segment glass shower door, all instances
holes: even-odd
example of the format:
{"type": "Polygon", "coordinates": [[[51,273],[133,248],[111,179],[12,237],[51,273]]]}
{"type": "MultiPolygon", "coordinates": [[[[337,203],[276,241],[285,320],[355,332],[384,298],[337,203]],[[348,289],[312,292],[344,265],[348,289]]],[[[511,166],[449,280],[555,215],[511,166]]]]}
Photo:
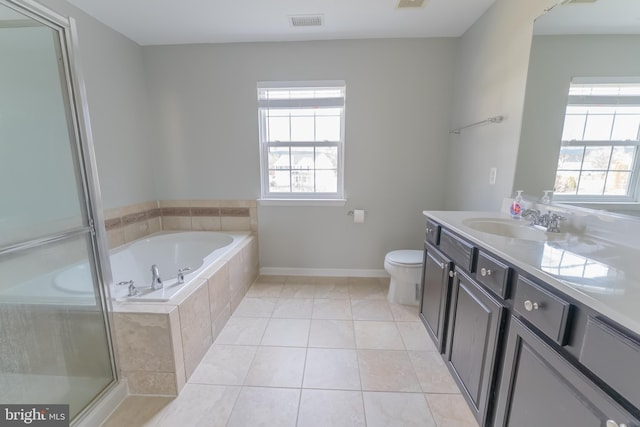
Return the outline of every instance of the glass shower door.
{"type": "Polygon", "coordinates": [[[71,420],[81,412],[115,380],[113,360],[106,313],[106,299],[103,291],[99,244],[92,219],[96,201],[91,199],[86,160],[86,143],[81,142],[63,27],[29,10],[24,10],[5,0],[0,1],[0,164],[0,404],[69,404],[71,420]]]}

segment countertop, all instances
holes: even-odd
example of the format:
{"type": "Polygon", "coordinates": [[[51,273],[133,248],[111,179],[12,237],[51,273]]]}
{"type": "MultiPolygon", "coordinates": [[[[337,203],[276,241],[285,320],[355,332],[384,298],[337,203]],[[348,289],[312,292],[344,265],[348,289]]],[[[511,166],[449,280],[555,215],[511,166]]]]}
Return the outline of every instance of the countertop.
{"type": "Polygon", "coordinates": [[[547,241],[538,241],[510,238],[479,231],[464,224],[471,219],[486,218],[496,218],[512,221],[527,221],[523,220],[512,220],[508,214],[497,212],[457,211],[423,211],[424,215],[456,233],[553,287],[634,332],[640,334],[640,253],[638,249],[603,240],[590,235],[578,235],[568,234],[562,239],[554,239],[547,241]]]}

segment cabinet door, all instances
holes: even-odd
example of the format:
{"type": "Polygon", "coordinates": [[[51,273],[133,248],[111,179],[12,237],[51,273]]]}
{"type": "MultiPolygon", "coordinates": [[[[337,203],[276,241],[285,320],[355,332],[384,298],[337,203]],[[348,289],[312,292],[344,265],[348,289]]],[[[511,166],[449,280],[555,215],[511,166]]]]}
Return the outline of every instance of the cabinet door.
{"type": "Polygon", "coordinates": [[[446,362],[454,377],[461,389],[481,427],[486,417],[495,362],[498,338],[502,321],[503,307],[466,274],[456,271],[453,283],[453,291],[451,303],[446,362]]]}
{"type": "Polygon", "coordinates": [[[446,317],[447,305],[449,297],[451,280],[450,276],[451,268],[451,261],[430,246],[426,246],[423,269],[422,297],[420,311],[420,316],[428,331],[435,343],[438,350],[442,353],[444,349],[444,341],[446,317]]]}
{"type": "Polygon", "coordinates": [[[638,427],[638,420],[634,419],[601,390],[586,378],[572,365],[551,347],[545,343],[513,316],[512,316],[508,337],[504,366],[501,379],[494,427],[528,427],[551,426],[576,427],[597,427],[621,425],[638,427]]]}

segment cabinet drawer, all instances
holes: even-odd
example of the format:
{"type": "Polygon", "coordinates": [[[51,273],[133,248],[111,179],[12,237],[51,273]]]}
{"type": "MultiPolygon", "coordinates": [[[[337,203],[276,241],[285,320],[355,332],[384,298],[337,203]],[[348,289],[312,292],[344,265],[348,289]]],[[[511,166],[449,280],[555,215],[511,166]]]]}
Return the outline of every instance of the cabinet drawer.
{"type": "Polygon", "coordinates": [[[435,222],[429,219],[426,226],[426,241],[436,247],[439,243],[441,226],[435,222]]]}
{"type": "Polygon", "coordinates": [[[508,290],[508,286],[510,279],[510,268],[506,265],[486,254],[480,251],[478,256],[478,260],[476,266],[476,279],[496,294],[502,298],[505,298],[508,290]]]}
{"type": "Polygon", "coordinates": [[[469,243],[455,236],[446,230],[441,231],[439,247],[442,252],[443,252],[458,266],[472,273],[473,262],[475,254],[475,247],[469,243]]]}
{"type": "Polygon", "coordinates": [[[571,309],[570,303],[556,296],[530,281],[519,276],[514,298],[514,308],[515,312],[528,321],[546,335],[561,345],[566,344],[566,331],[571,309]]]}
{"type": "Polygon", "coordinates": [[[586,328],[583,343],[579,357],[579,361],[592,372],[620,394],[636,407],[640,409],[640,386],[640,343],[623,334],[610,326],[594,318],[589,318],[586,328]]]}

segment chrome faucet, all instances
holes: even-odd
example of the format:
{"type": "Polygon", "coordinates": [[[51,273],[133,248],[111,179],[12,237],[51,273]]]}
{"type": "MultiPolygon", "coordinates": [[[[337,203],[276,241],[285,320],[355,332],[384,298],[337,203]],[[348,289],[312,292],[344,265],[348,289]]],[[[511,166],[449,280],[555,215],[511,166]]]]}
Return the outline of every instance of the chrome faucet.
{"type": "Polygon", "coordinates": [[[528,209],[523,212],[522,217],[531,219],[531,225],[544,228],[548,232],[553,232],[557,233],[560,232],[560,226],[559,228],[560,221],[565,220],[566,218],[553,212],[549,211],[543,215],[538,209],[528,209]]]}
{"type": "Polygon", "coordinates": [[[151,267],[152,278],[151,287],[152,290],[157,290],[163,288],[163,283],[160,277],[159,272],[158,266],[154,263],[151,267]]]}
{"type": "Polygon", "coordinates": [[[557,233],[560,232],[560,221],[566,220],[566,217],[564,217],[555,213],[550,212],[546,215],[548,215],[548,219],[546,228],[548,232],[553,232],[557,233]]]}
{"type": "Polygon", "coordinates": [[[184,282],[184,276],[185,272],[187,272],[191,270],[191,268],[189,267],[186,267],[178,269],[177,278],[177,284],[183,284],[184,282]]]}
{"type": "Polygon", "coordinates": [[[122,281],[117,283],[118,286],[128,285],[128,294],[127,296],[131,297],[139,295],[139,293],[135,285],[133,280],[128,280],[130,281],[122,281]]]}
{"type": "Polygon", "coordinates": [[[523,219],[524,218],[531,218],[531,225],[539,225],[539,224],[541,213],[539,210],[535,209],[526,209],[522,214],[523,219]]]}

